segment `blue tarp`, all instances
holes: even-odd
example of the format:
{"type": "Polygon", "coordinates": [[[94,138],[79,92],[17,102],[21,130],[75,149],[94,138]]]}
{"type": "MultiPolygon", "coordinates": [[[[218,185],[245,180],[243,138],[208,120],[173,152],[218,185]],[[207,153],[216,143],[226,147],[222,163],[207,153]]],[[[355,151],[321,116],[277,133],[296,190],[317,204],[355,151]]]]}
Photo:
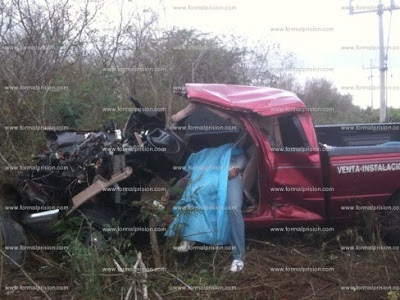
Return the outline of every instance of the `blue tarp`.
{"type": "Polygon", "coordinates": [[[204,149],[197,153],[191,154],[186,164],[186,171],[191,173],[190,179],[180,201],[175,204],[173,212],[176,216],[166,232],[166,236],[172,236],[176,233],[179,233],[181,239],[215,245],[220,245],[229,244],[229,239],[230,233],[228,212],[226,208],[228,172],[231,155],[237,155],[244,152],[238,148],[231,148],[235,145],[229,143],[216,148],[210,148],[204,149]]]}

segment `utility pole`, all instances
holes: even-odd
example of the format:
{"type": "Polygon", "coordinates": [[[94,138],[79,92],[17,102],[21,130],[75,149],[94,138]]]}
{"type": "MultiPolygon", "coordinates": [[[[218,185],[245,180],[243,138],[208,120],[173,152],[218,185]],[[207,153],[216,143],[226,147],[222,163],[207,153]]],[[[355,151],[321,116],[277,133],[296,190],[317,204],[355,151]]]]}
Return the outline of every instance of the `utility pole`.
{"type": "Polygon", "coordinates": [[[352,5],[353,0],[349,0],[349,11],[351,15],[355,14],[372,13],[378,13],[379,37],[379,59],[380,81],[380,117],[379,122],[382,123],[386,121],[387,117],[386,118],[387,110],[387,105],[385,95],[386,86],[385,81],[386,81],[385,76],[387,69],[387,67],[384,50],[383,20],[383,15],[384,11],[390,11],[400,9],[400,7],[396,6],[393,0],[391,0],[391,6],[385,8],[383,5],[382,0],[379,0],[379,2],[376,10],[369,10],[355,11],[352,5]]]}
{"type": "Polygon", "coordinates": [[[368,69],[370,70],[370,76],[367,78],[370,80],[371,84],[371,109],[373,109],[373,95],[374,91],[373,80],[373,76],[374,78],[372,70],[377,68],[374,65],[373,67],[372,61],[374,60],[370,59],[370,67],[368,68],[364,68],[364,67],[363,65],[363,69],[368,69]]]}
{"type": "Polygon", "coordinates": [[[380,81],[380,117],[379,122],[382,123],[386,121],[387,115],[387,104],[385,96],[386,82],[386,78],[385,78],[387,67],[385,59],[384,48],[383,24],[383,7],[382,0],[379,0],[378,10],[379,28],[379,59],[380,81]]]}

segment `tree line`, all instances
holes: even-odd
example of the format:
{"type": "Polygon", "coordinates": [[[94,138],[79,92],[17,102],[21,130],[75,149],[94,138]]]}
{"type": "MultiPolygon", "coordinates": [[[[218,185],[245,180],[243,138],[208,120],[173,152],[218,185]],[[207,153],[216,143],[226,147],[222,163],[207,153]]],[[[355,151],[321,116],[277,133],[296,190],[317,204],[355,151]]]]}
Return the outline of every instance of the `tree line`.
{"type": "MultiPolygon", "coordinates": [[[[1,160],[2,164],[24,160],[43,142],[41,133],[29,131],[9,131],[4,127],[15,125],[67,126],[72,129],[95,129],[109,121],[115,121],[121,128],[130,112],[116,113],[103,108],[130,107],[129,96],[133,96],[149,107],[164,107],[169,116],[185,104],[183,100],[175,96],[172,92],[189,82],[238,84],[268,86],[286,89],[295,92],[309,107],[332,108],[330,112],[312,111],[316,124],[378,122],[378,111],[371,109],[362,109],[352,103],[352,95],[342,95],[331,82],[322,78],[311,79],[301,85],[291,70],[299,64],[293,53],[282,51],[278,44],[266,41],[251,43],[243,37],[233,36],[218,36],[193,29],[161,28],[158,14],[150,9],[142,9],[129,2],[119,8],[120,16],[118,21],[110,20],[102,8],[105,2],[87,0],[80,2],[46,0],[42,1],[0,0],[0,116],[1,160]]],[[[400,120],[400,114],[392,109],[393,120],[400,120]]]]}

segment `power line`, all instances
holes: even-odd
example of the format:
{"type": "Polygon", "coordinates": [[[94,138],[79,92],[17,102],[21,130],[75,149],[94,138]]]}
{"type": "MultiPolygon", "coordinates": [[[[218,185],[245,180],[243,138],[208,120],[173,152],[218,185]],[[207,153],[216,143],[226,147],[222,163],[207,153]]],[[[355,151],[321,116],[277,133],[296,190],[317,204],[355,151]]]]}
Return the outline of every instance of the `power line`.
{"type": "Polygon", "coordinates": [[[370,70],[370,76],[367,78],[370,80],[371,84],[371,109],[373,109],[373,94],[374,90],[373,81],[373,76],[374,78],[372,70],[374,69],[378,69],[372,64],[372,58],[370,61],[370,67],[366,68],[363,65],[363,69],[367,69],[370,70]]]}
{"type": "Polygon", "coordinates": [[[385,57],[384,39],[383,28],[383,15],[384,11],[388,11],[392,12],[394,10],[400,9],[400,7],[395,5],[394,0],[391,0],[391,5],[388,7],[384,7],[382,0],[379,0],[377,8],[374,10],[365,10],[355,11],[352,5],[353,0],[349,0],[349,11],[351,15],[355,14],[374,13],[378,13],[379,35],[379,60],[380,82],[380,115],[379,122],[386,122],[387,116],[386,86],[387,59],[388,49],[385,57]]]}

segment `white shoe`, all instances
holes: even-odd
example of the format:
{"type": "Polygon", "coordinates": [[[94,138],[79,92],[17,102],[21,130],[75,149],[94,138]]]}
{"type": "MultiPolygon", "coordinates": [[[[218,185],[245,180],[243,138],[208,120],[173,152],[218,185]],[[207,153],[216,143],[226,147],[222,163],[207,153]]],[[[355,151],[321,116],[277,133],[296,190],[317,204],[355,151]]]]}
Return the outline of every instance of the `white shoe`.
{"type": "Polygon", "coordinates": [[[192,241],[182,240],[180,245],[175,249],[179,252],[188,252],[189,249],[190,251],[190,247],[191,247],[196,243],[192,241]]]}
{"type": "Polygon", "coordinates": [[[235,259],[235,261],[234,259],[230,268],[231,273],[232,272],[236,272],[241,271],[244,267],[244,262],[241,260],[239,260],[235,259]]]}

